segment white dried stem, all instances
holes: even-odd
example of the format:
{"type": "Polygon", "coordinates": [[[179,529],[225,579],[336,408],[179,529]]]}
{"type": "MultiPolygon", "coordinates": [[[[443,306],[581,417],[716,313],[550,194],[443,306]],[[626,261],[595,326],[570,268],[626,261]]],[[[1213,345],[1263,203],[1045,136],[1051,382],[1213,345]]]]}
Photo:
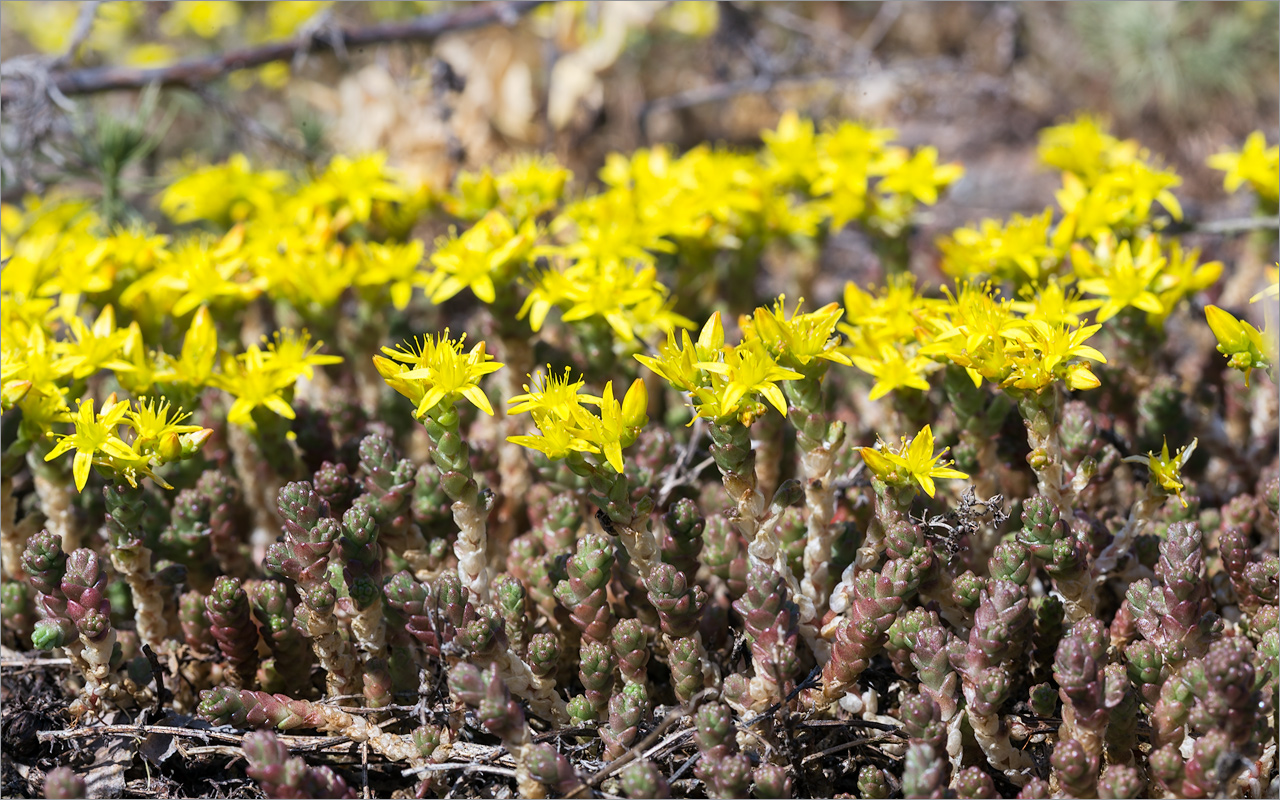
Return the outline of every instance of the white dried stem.
{"type": "Polygon", "coordinates": [[[320,665],[326,672],[326,693],[331,697],[358,693],[362,690],[356,678],[355,660],[350,643],[344,640],[338,630],[337,620],[331,609],[317,610],[303,604],[297,611],[297,618],[302,627],[311,638],[314,652],[320,665]]]}
{"type": "Polygon", "coordinates": [[[540,717],[550,720],[559,725],[567,724],[570,719],[565,702],[555,690],[554,678],[541,678],[534,674],[528,665],[515,651],[509,648],[495,659],[494,664],[501,678],[512,694],[528,703],[531,712],[540,717]]]}
{"type": "Polygon", "coordinates": [[[170,619],[166,606],[166,589],[155,577],[151,571],[151,551],[146,546],[139,546],[126,553],[112,548],[111,559],[114,568],[124,577],[130,588],[135,612],[135,623],[137,632],[141,641],[157,651],[170,634],[170,619]]]}
{"type": "Polygon", "coordinates": [[[978,714],[972,706],[965,709],[976,739],[991,766],[1002,771],[1010,781],[1020,786],[1025,785],[1029,779],[1029,772],[1033,765],[1028,753],[1015,749],[1010,742],[1008,731],[1003,725],[998,714],[978,714]]]}
{"type": "Polygon", "coordinates": [[[830,524],[835,508],[835,491],[831,484],[834,459],[834,447],[824,442],[822,446],[801,453],[800,462],[805,483],[806,525],[806,544],[803,554],[804,577],[801,583],[801,591],[809,600],[809,617],[801,616],[802,624],[820,615],[827,605],[832,585],[829,566],[833,541],[830,524]]]}
{"type": "Polygon", "coordinates": [[[454,551],[457,558],[459,579],[480,604],[490,602],[490,581],[487,550],[487,514],[482,505],[460,499],[452,504],[453,517],[459,529],[454,545],[454,551]]]}

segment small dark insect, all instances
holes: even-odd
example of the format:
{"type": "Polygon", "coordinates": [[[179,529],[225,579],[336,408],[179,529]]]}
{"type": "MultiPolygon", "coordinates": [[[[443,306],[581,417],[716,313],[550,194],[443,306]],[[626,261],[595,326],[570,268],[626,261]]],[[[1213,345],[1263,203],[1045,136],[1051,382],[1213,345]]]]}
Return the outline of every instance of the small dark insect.
{"type": "Polygon", "coordinates": [[[616,535],[613,521],[603,509],[597,509],[595,516],[604,531],[610,535],[616,535]]]}

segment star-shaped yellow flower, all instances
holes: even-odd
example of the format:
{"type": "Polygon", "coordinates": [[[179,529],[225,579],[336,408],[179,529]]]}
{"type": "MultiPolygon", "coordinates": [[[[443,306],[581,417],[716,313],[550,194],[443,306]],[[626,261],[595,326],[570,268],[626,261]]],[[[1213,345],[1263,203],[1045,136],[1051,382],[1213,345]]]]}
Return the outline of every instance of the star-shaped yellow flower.
{"type": "Polygon", "coordinates": [[[950,467],[951,461],[938,462],[947,453],[947,447],[937,454],[933,454],[934,440],[930,425],[926,425],[910,442],[904,438],[896,450],[884,444],[881,450],[864,447],[860,451],[867,466],[876,476],[886,483],[905,487],[915,482],[931,497],[935,496],[936,487],[933,479],[964,479],[970,476],[950,467]]]}
{"type": "Polygon", "coordinates": [[[101,414],[95,413],[93,397],[81,401],[77,412],[74,416],[75,432],[62,437],[45,459],[50,461],[73,449],[76,453],[73,465],[74,480],[78,491],[83,491],[88,479],[90,468],[98,454],[130,461],[136,459],[136,454],[118,435],[117,429],[130,409],[128,403],[112,402],[105,403],[101,414]]]}
{"type": "Polygon", "coordinates": [[[374,356],[375,367],[390,386],[416,402],[415,416],[421,418],[438,405],[445,403],[451,405],[463,397],[488,415],[493,415],[492,405],[478,384],[480,378],[501,368],[503,364],[493,361],[493,356],[486,353],[484,341],[479,342],[467,353],[463,353],[465,334],[457,340],[451,339],[448,329],[436,336],[426,335],[420,342],[410,341],[396,348],[382,347],[383,353],[391,359],[374,356]],[[403,370],[395,362],[406,364],[411,368],[403,370]]]}
{"type": "Polygon", "coordinates": [[[1163,444],[1161,455],[1157,457],[1153,452],[1143,456],[1131,456],[1124,458],[1126,462],[1146,464],[1150,472],[1150,480],[1164,491],[1177,496],[1183,507],[1187,507],[1187,503],[1180,493],[1184,487],[1180,473],[1196,448],[1198,440],[1194,440],[1171,456],[1166,439],[1163,444]]]}

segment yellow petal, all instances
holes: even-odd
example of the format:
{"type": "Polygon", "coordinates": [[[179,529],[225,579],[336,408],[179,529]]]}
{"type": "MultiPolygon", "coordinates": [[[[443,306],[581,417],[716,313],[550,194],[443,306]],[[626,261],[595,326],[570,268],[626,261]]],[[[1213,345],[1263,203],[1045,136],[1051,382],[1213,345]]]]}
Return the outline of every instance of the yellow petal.
{"type": "Polygon", "coordinates": [[[295,419],[296,415],[290,405],[279,396],[274,394],[269,396],[263,401],[263,405],[280,416],[290,420],[295,419]]]}
{"type": "Polygon", "coordinates": [[[624,425],[631,427],[642,425],[647,416],[647,388],[642,378],[636,378],[628,389],[622,404],[622,420],[624,425]]]}
{"type": "Polygon", "coordinates": [[[936,487],[932,478],[928,475],[915,475],[916,479],[920,485],[928,495],[931,498],[935,496],[936,487]]]}
{"type": "Polygon", "coordinates": [[[787,404],[784,396],[780,389],[775,385],[770,384],[760,387],[759,390],[765,397],[783,416],[787,416],[787,404]]]}
{"type": "Polygon", "coordinates": [[[74,458],[73,473],[77,491],[83,491],[88,478],[92,462],[92,453],[84,450],[78,450],[74,458]]]}
{"type": "Polygon", "coordinates": [[[491,404],[484,392],[477,386],[471,385],[462,389],[461,393],[478,408],[490,416],[494,414],[491,404]]]}
{"type": "Polygon", "coordinates": [[[623,469],[622,450],[619,442],[610,442],[603,445],[603,452],[608,462],[618,474],[623,474],[623,469]]]}

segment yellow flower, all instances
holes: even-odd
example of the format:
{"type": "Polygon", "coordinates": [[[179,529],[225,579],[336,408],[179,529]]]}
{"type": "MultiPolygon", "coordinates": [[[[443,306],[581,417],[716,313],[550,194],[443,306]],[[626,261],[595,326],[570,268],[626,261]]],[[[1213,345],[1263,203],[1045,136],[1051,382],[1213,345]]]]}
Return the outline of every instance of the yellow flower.
{"type": "Polygon", "coordinates": [[[965,479],[969,476],[950,467],[951,461],[938,462],[947,453],[947,447],[937,454],[933,454],[934,440],[930,425],[926,425],[910,442],[904,437],[896,450],[882,443],[882,450],[864,447],[860,451],[868,468],[881,480],[888,484],[906,487],[914,481],[932,498],[936,490],[934,479],[965,479]]]}
{"type": "Polygon", "coordinates": [[[391,202],[404,203],[411,200],[411,195],[397,172],[386,166],[386,154],[372,153],[354,159],[336,155],[319,178],[300,192],[299,196],[312,203],[329,207],[336,215],[343,214],[357,222],[364,223],[369,221],[376,202],[391,202]]]}
{"type": "Polygon", "coordinates": [[[1157,457],[1153,452],[1145,456],[1128,456],[1123,461],[1144,464],[1149,468],[1151,482],[1167,493],[1176,495],[1184,508],[1188,506],[1180,491],[1184,488],[1180,473],[1196,448],[1198,440],[1194,439],[1190,444],[1179,450],[1171,458],[1166,438],[1163,444],[1161,455],[1157,457]]]}
{"type": "Polygon", "coordinates": [[[916,339],[915,329],[920,324],[919,315],[923,312],[929,312],[937,307],[938,301],[927,299],[917,293],[914,275],[901,275],[891,278],[888,284],[873,295],[851,282],[847,282],[844,290],[845,320],[837,325],[840,331],[852,337],[862,334],[866,339],[877,341],[906,342],[916,339]]]}
{"type": "Polygon", "coordinates": [[[83,491],[86,484],[91,466],[99,454],[128,461],[135,459],[135,452],[118,436],[117,429],[130,409],[127,403],[107,402],[100,414],[95,414],[93,397],[80,401],[78,410],[74,417],[75,433],[61,436],[59,441],[44,460],[50,461],[73,449],[76,453],[73,465],[74,480],[78,491],[83,491]]]}
{"type": "Polygon", "coordinates": [[[618,474],[623,472],[622,450],[634,443],[640,429],[647,421],[647,390],[642,379],[636,378],[621,403],[615,400],[611,381],[606,384],[602,398],[600,423],[588,429],[585,438],[600,449],[607,461],[618,474]]]}
{"type": "Polygon", "coordinates": [[[209,0],[191,0],[171,5],[160,20],[161,29],[167,36],[176,37],[188,31],[194,33],[202,39],[212,39],[222,31],[235,25],[241,17],[241,11],[237,5],[209,0]]]}
{"type": "Polygon", "coordinates": [[[522,385],[526,393],[507,400],[515,407],[508,409],[508,414],[530,413],[537,419],[548,418],[580,425],[587,424],[587,419],[593,416],[583,407],[583,403],[598,406],[604,401],[601,397],[579,393],[585,383],[583,380],[571,381],[571,368],[566,366],[563,375],[558,377],[550,372],[551,368],[548,363],[546,374],[540,373],[537,378],[531,377],[532,387],[528,384],[522,385]]]}
{"type": "Polygon", "coordinates": [[[442,207],[450,214],[460,219],[472,221],[477,220],[497,207],[499,199],[497,180],[488,168],[484,168],[478,172],[470,171],[461,171],[455,178],[456,192],[446,196],[442,200],[442,207]]]}
{"type": "Polygon", "coordinates": [[[102,310],[91,328],[78,317],[73,316],[68,321],[74,340],[61,343],[57,346],[65,355],[66,363],[72,366],[74,379],[84,378],[105,367],[119,372],[132,370],[132,365],[116,356],[128,335],[128,330],[116,330],[114,308],[108,304],[102,310]]]}
{"type": "Polygon", "coordinates": [[[1052,209],[1047,209],[1037,217],[1026,217],[1016,214],[1006,223],[990,219],[982,220],[979,229],[960,228],[939,240],[938,246],[943,255],[943,268],[949,274],[960,277],[996,276],[1011,280],[1040,279],[1042,269],[1059,255],[1051,240],[1050,229],[1052,218],[1052,209]]]}
{"type": "Polygon", "coordinates": [[[31,390],[41,395],[61,397],[65,387],[60,383],[72,373],[73,365],[68,357],[57,355],[55,351],[56,344],[49,341],[43,327],[31,327],[26,337],[25,347],[18,347],[6,336],[4,346],[5,360],[14,359],[13,366],[7,367],[5,380],[24,380],[29,382],[31,390]]]}
{"type": "Polygon", "coordinates": [[[119,299],[124,306],[135,308],[155,307],[174,316],[182,316],[205,304],[231,304],[239,306],[257,297],[268,286],[265,278],[249,276],[243,271],[244,259],[241,251],[245,228],[238,224],[216,243],[202,237],[193,237],[174,248],[169,259],[128,286],[119,299]]]}
{"type": "Polygon", "coordinates": [[[798,180],[807,187],[817,174],[819,168],[816,136],[813,121],[806,119],[802,120],[794,110],[789,110],[782,115],[775,130],[761,133],[768,155],[768,168],[774,180],[787,185],[798,180]]]}
{"type": "Polygon", "coordinates": [[[156,456],[161,463],[178,459],[188,450],[192,451],[210,437],[214,431],[198,425],[180,424],[192,415],[177,408],[170,416],[171,408],[169,401],[164,398],[152,398],[148,400],[138,399],[136,409],[129,409],[127,413],[129,426],[134,430],[136,437],[133,443],[133,450],[140,455],[156,456]],[[191,438],[190,434],[201,434],[191,438]]]}
{"type": "Polygon", "coordinates": [[[292,374],[283,374],[276,368],[270,355],[252,344],[241,356],[224,358],[223,372],[209,376],[208,384],[231,394],[236,398],[228,412],[227,418],[229,422],[251,428],[256,427],[252,417],[253,410],[259,407],[265,407],[282,417],[291,420],[297,417],[284,395],[291,392],[296,377],[292,374]]]}
{"type": "Polygon", "coordinates": [[[1084,358],[1102,363],[1108,361],[1103,354],[1084,342],[1102,327],[1098,324],[1071,329],[1064,325],[1051,325],[1040,320],[1030,320],[1032,336],[1028,343],[1032,349],[1039,353],[1045,368],[1051,371],[1072,358],[1084,358]]]}
{"type": "Polygon", "coordinates": [[[601,397],[579,394],[583,381],[571,381],[569,367],[560,378],[550,375],[548,364],[548,374],[532,389],[526,384],[526,394],[513,398],[508,402],[516,404],[509,414],[530,412],[541,436],[509,436],[507,441],[541,451],[551,459],[563,458],[572,453],[602,453],[606,462],[618,475],[623,472],[622,450],[635,442],[640,430],[647,421],[647,390],[642,379],[635,379],[620,404],[615,398],[611,381],[607,383],[601,397]],[[600,417],[589,412],[583,404],[600,406],[600,417]]]}
{"type": "Polygon", "coordinates": [[[184,338],[180,354],[176,360],[168,356],[169,366],[162,374],[156,376],[157,381],[171,383],[180,383],[196,388],[206,385],[212,374],[218,351],[217,334],[212,317],[207,307],[202,306],[195,314],[184,338]]]}
{"type": "Polygon", "coordinates": [[[674,332],[669,332],[667,343],[659,345],[657,357],[637,354],[634,358],[667,381],[674,387],[682,391],[692,391],[706,380],[702,372],[703,364],[717,358],[724,346],[724,333],[719,312],[715,312],[703,326],[696,344],[691,340],[687,331],[681,331],[681,344],[677,344],[674,332]]]}
{"type": "Polygon", "coordinates": [[[150,349],[145,342],[140,325],[135,320],[127,330],[127,335],[121,349],[121,356],[130,366],[130,370],[117,372],[116,377],[123,387],[136,395],[148,392],[164,373],[167,367],[167,357],[162,352],[150,349]]]}
{"type": "Polygon", "coordinates": [[[937,162],[938,150],[931,145],[918,150],[913,157],[890,172],[879,184],[879,189],[913,196],[925,205],[934,205],[937,201],[939,188],[947,186],[960,178],[964,173],[963,167],[955,163],[938,166],[937,162]]]}
{"type": "Polygon", "coordinates": [[[1070,123],[1046,128],[1040,132],[1037,153],[1042,163],[1081,177],[1091,182],[1104,171],[1133,160],[1139,149],[1137,142],[1132,140],[1120,141],[1106,131],[1106,123],[1090,115],[1083,114],[1070,123]]]}
{"type": "Polygon", "coordinates": [[[425,247],[421,241],[415,240],[406,244],[392,243],[362,242],[354,250],[360,262],[360,269],[354,281],[357,286],[388,286],[392,302],[397,310],[404,310],[410,301],[414,287],[425,285],[428,276],[418,269],[422,262],[425,247]]]}
{"type": "Polygon", "coordinates": [[[163,212],[178,224],[204,220],[211,221],[221,225],[229,225],[243,220],[275,204],[276,193],[285,188],[288,181],[286,174],[279,171],[254,171],[244,154],[234,154],[223,164],[198,168],[171,183],[160,196],[159,204],[163,212]]]}
{"type": "Polygon", "coordinates": [[[540,435],[519,435],[507,437],[506,441],[543,452],[550,460],[564,458],[574,452],[585,453],[599,452],[597,448],[575,434],[575,429],[565,421],[547,418],[538,423],[540,435]]]}
{"type": "Polygon", "coordinates": [[[1166,314],[1173,310],[1183,299],[1210,286],[1217,281],[1223,270],[1223,264],[1217,260],[1202,264],[1198,263],[1200,252],[1198,248],[1193,248],[1184,254],[1180,242],[1175,240],[1170,245],[1166,266],[1156,282],[1159,298],[1166,314]]]}
{"type": "Polygon", "coordinates": [[[927,392],[930,387],[926,378],[927,370],[935,365],[930,359],[918,356],[906,360],[898,347],[886,345],[881,348],[878,360],[855,354],[851,362],[861,370],[875,377],[876,381],[869,394],[869,399],[874,401],[900,388],[911,388],[927,392]]]}
{"type": "Polygon", "coordinates": [[[530,220],[553,209],[561,197],[572,173],[557,162],[554,157],[542,155],[523,155],[518,157],[512,167],[498,175],[496,181],[497,192],[500,198],[500,208],[519,222],[530,220]]]}
{"type": "Polygon", "coordinates": [[[1127,307],[1134,307],[1153,314],[1163,314],[1166,309],[1152,289],[1153,284],[1166,263],[1166,259],[1160,256],[1157,241],[1154,235],[1147,238],[1135,259],[1127,240],[1121,243],[1113,258],[1110,257],[1111,240],[1108,238],[1099,243],[1096,260],[1080,245],[1073,246],[1073,260],[1077,273],[1086,277],[1078,283],[1083,292],[1107,298],[1097,314],[1097,322],[1105,322],[1127,307]]]}
{"type": "Polygon", "coordinates": [[[1274,344],[1264,338],[1261,332],[1247,321],[1237,319],[1228,312],[1214,305],[1208,305],[1205,309],[1207,321],[1218,342],[1217,350],[1229,358],[1229,367],[1244,372],[1247,387],[1251,372],[1254,368],[1269,369],[1274,365],[1274,344]]]}
{"type": "Polygon", "coordinates": [[[1063,380],[1071,389],[1082,390],[1097,388],[1100,382],[1087,364],[1072,361],[1079,358],[1106,363],[1105,355],[1084,342],[1100,329],[1101,325],[1092,325],[1074,329],[1062,324],[1052,325],[1042,320],[1031,320],[1028,338],[1011,344],[1009,355],[1012,369],[1001,385],[1028,391],[1041,392],[1055,380],[1063,380]]]}
{"type": "Polygon", "coordinates": [[[275,332],[270,341],[263,337],[274,369],[280,373],[283,380],[286,376],[291,382],[303,376],[310,380],[313,376],[313,366],[329,365],[341,363],[343,359],[338,356],[317,354],[323,342],[318,341],[312,346],[309,333],[304,330],[300,334],[286,328],[275,332]]]}
{"type": "Polygon", "coordinates": [[[850,359],[838,349],[839,338],[835,333],[836,325],[844,312],[837,303],[831,303],[812,312],[800,313],[802,299],[789,319],[786,314],[785,295],[780,295],[772,310],[766,307],[757,307],[752,318],[743,318],[744,334],[754,336],[764,343],[770,352],[786,363],[803,368],[817,358],[850,366],[850,359]]]}
{"type": "Polygon", "coordinates": [[[442,303],[468,287],[481,302],[492,303],[496,300],[495,277],[499,283],[509,280],[516,267],[527,257],[536,236],[536,231],[531,221],[526,223],[517,231],[506,217],[497,212],[491,212],[464,233],[437,241],[436,249],[429,259],[435,270],[427,279],[425,287],[433,303],[442,303]]]}
{"type": "Polygon", "coordinates": [[[1051,278],[1047,284],[1032,291],[1030,287],[1024,287],[1022,296],[1030,296],[1030,300],[1015,301],[1010,304],[1011,310],[1023,315],[1028,321],[1040,320],[1050,324],[1065,324],[1075,326],[1080,325],[1080,315],[1101,308],[1103,300],[1094,299],[1084,300],[1075,289],[1068,291],[1058,280],[1051,278]]]}
{"type": "Polygon", "coordinates": [[[1248,136],[1240,153],[1228,152],[1219,153],[1210,157],[1207,163],[1211,168],[1225,172],[1224,187],[1227,192],[1234,192],[1247,181],[1260,196],[1275,203],[1280,196],[1280,144],[1267,147],[1264,132],[1256,131],[1248,136]]]}
{"type": "Polygon", "coordinates": [[[976,386],[984,379],[1001,382],[1007,375],[1010,367],[1006,354],[1012,343],[1027,339],[1027,321],[1012,313],[1010,301],[1000,297],[999,289],[988,283],[978,284],[966,283],[961,285],[958,296],[945,287],[949,302],[939,309],[944,316],[938,315],[928,321],[932,333],[919,351],[921,355],[945,358],[965,368],[976,386]]]}
{"type": "Polygon", "coordinates": [[[743,398],[750,394],[759,394],[785,417],[787,412],[787,403],[781,390],[777,385],[777,381],[802,379],[803,375],[795,371],[779,366],[763,347],[759,340],[748,340],[725,352],[723,361],[706,361],[697,363],[699,368],[724,378],[723,382],[713,382],[713,389],[719,405],[717,417],[726,417],[736,412],[743,398]]]}
{"type": "MultiPolygon", "coordinates": [[[[426,335],[420,342],[412,341],[395,348],[383,347],[381,351],[395,361],[411,365],[409,370],[398,373],[396,382],[386,381],[400,392],[398,384],[414,386],[412,400],[420,387],[422,392],[414,415],[420,419],[439,404],[454,405],[460,398],[465,398],[488,415],[493,415],[492,405],[478,384],[480,378],[501,368],[503,364],[493,361],[493,356],[486,353],[484,341],[479,342],[467,353],[463,353],[465,334],[456,340],[450,338],[447,330],[436,336],[426,335]]],[[[386,379],[385,365],[379,365],[379,370],[386,379]]],[[[385,360],[375,356],[375,364],[385,360]]]]}

